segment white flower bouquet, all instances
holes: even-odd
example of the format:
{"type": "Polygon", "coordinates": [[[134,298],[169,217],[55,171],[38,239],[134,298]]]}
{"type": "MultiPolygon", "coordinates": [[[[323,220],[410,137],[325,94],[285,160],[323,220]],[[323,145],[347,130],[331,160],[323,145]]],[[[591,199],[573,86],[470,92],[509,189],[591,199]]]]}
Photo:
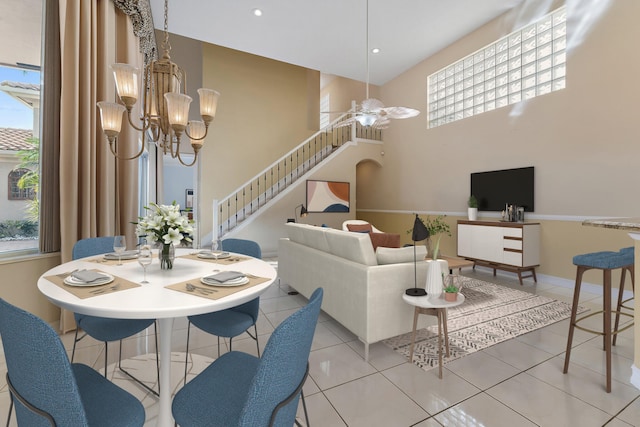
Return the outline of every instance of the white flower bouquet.
{"type": "Polygon", "coordinates": [[[194,231],[193,222],[180,212],[180,206],[175,201],[170,205],[160,205],[152,203],[150,207],[145,207],[148,211],[148,215],[144,217],[139,217],[139,221],[136,223],[136,234],[140,237],[146,236],[148,243],[153,242],[157,242],[162,246],[159,254],[161,269],[170,269],[173,267],[174,253],[174,245],[191,243],[194,231]]]}

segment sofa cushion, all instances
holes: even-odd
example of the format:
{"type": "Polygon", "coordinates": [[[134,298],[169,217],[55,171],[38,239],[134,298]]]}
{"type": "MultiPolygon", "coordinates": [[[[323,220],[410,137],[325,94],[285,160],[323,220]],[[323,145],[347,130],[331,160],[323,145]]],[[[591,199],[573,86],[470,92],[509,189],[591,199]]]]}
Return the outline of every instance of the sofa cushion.
{"type": "Polygon", "coordinates": [[[371,242],[375,251],[378,247],[399,248],[400,246],[400,235],[391,233],[370,233],[371,242]]]}
{"type": "Polygon", "coordinates": [[[415,257],[414,254],[414,246],[399,248],[378,247],[376,250],[376,257],[379,265],[413,262],[415,260],[420,261],[424,260],[427,254],[426,246],[422,245],[417,245],[415,248],[415,257]]]}
{"type": "Polygon", "coordinates": [[[370,233],[372,232],[372,228],[371,224],[347,224],[347,227],[349,231],[354,232],[366,232],[370,233]]]}
{"type": "Polygon", "coordinates": [[[290,240],[324,252],[329,252],[329,246],[326,240],[325,235],[327,228],[323,227],[317,227],[312,225],[292,223],[287,223],[288,236],[290,240]]]}
{"type": "Polygon", "coordinates": [[[375,253],[369,237],[369,233],[355,233],[332,229],[326,229],[325,235],[329,248],[329,252],[335,255],[351,261],[366,265],[377,265],[375,253]]]}

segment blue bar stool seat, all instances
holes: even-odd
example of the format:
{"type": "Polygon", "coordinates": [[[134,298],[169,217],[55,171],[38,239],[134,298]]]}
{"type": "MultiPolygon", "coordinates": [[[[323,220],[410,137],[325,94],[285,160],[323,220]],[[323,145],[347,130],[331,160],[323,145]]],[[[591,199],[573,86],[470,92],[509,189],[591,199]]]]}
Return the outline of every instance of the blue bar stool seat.
{"type": "Polygon", "coordinates": [[[568,372],[573,335],[575,328],[591,333],[602,335],[604,340],[604,350],[606,354],[606,392],[611,392],[611,346],[615,344],[615,335],[633,326],[633,322],[622,329],[618,329],[620,315],[634,317],[628,313],[622,312],[623,303],[627,301],[622,301],[622,296],[627,269],[630,273],[633,289],[634,279],[634,253],[633,248],[625,248],[617,252],[611,251],[605,251],[583,254],[574,256],[573,263],[577,268],[570,325],[563,374],[568,372]],[[591,313],[580,318],[576,318],[582,279],[584,272],[593,269],[599,269],[603,271],[603,310],[591,313]],[[621,279],[619,287],[618,304],[615,311],[616,315],[615,328],[611,326],[611,272],[616,269],[621,269],[621,279]],[[599,331],[579,326],[579,322],[588,318],[603,313],[603,330],[599,331]]]}

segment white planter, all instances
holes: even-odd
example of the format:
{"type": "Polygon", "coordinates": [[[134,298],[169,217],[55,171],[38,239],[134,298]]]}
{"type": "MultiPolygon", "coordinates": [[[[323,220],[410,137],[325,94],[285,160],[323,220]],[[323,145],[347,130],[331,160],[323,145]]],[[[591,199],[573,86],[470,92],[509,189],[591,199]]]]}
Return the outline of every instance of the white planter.
{"type": "Polygon", "coordinates": [[[448,262],[445,260],[427,260],[428,268],[427,273],[426,284],[425,288],[429,297],[436,297],[441,295],[443,291],[443,273],[448,274],[448,262]]]}
{"type": "Polygon", "coordinates": [[[477,219],[477,215],[478,209],[476,208],[468,208],[468,219],[471,221],[476,221],[477,219]]]}

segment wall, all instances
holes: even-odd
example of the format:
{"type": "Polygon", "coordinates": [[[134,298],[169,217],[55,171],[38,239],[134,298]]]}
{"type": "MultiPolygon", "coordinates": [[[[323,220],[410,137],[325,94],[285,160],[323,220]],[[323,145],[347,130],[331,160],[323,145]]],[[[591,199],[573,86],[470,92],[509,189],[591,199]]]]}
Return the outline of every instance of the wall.
{"type": "MultiPolygon", "coordinates": [[[[579,26],[584,25],[588,30],[567,57],[567,88],[516,106],[511,106],[427,130],[426,84],[427,76],[454,61],[469,54],[513,30],[516,13],[508,14],[479,29],[381,87],[381,95],[386,105],[405,105],[421,110],[421,115],[413,119],[395,120],[384,134],[385,168],[368,168],[358,179],[358,217],[380,212],[391,218],[377,218],[382,223],[393,224],[399,214],[405,230],[413,221],[401,215],[416,212],[448,213],[452,217],[465,215],[471,172],[519,167],[533,165],[536,169],[535,186],[536,212],[527,219],[542,222],[542,250],[541,273],[573,280],[575,273],[571,260],[573,255],[593,250],[616,249],[633,244],[625,233],[581,226],[584,218],[638,216],[640,201],[636,196],[635,162],[640,152],[635,102],[640,91],[640,62],[637,55],[631,55],[640,36],[640,29],[634,21],[640,12],[640,3],[632,0],[621,0],[614,2],[600,2],[586,14],[579,11],[569,13],[568,32],[575,39],[579,26]]],[[[454,237],[444,245],[450,252],[455,246],[454,237]]],[[[589,279],[599,284],[600,279],[594,276],[589,279]]]]}
{"type": "Polygon", "coordinates": [[[60,318],[60,309],[49,302],[37,289],[37,279],[46,271],[60,264],[60,253],[51,254],[17,258],[0,262],[0,297],[11,303],[39,316],[49,323],[57,322],[60,318]]]}
{"type": "Polygon", "coordinates": [[[209,44],[203,44],[203,86],[214,88],[221,93],[217,114],[213,122],[201,153],[200,220],[201,235],[210,232],[212,227],[212,200],[225,197],[318,130],[319,116],[319,72],[209,44]]]}

